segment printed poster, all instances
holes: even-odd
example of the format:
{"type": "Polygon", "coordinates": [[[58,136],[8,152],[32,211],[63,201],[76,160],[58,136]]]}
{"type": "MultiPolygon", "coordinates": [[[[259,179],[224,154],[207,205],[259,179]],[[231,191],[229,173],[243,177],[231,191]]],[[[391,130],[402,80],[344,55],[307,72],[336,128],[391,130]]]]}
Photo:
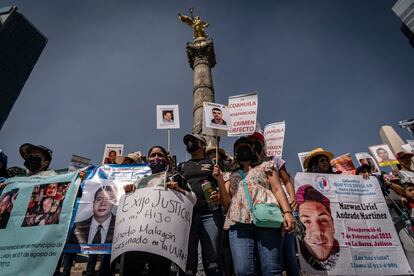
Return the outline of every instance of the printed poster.
{"type": "Polygon", "coordinates": [[[230,123],[230,119],[228,109],[225,105],[218,104],[216,103],[204,102],[203,107],[205,123],[208,128],[223,130],[227,131],[229,128],[230,123]]]}
{"type": "Polygon", "coordinates": [[[360,176],[329,174],[297,173],[295,179],[295,186],[298,208],[300,225],[297,237],[299,246],[301,269],[307,275],[411,275],[412,271],[409,265],[397,234],[379,184],[375,176],[366,181],[360,176]]]}
{"type": "Polygon", "coordinates": [[[346,153],[331,160],[331,166],[334,168],[335,172],[340,172],[343,174],[351,175],[355,175],[355,171],[356,169],[353,163],[352,158],[350,153],[346,153]]]}
{"type": "Polygon", "coordinates": [[[360,166],[365,164],[370,166],[371,168],[371,173],[374,174],[378,174],[380,173],[380,169],[377,164],[373,157],[368,153],[365,152],[355,153],[356,160],[357,159],[360,166]]]}
{"type": "Polygon", "coordinates": [[[394,165],[399,164],[398,160],[396,158],[388,145],[384,144],[380,145],[370,146],[369,148],[374,157],[378,163],[381,167],[394,165]]]}
{"type": "Polygon", "coordinates": [[[7,185],[0,197],[2,205],[6,208],[0,208],[0,275],[52,275],[54,271],[66,240],[74,204],[80,181],[76,172],[61,175],[50,177],[35,176],[29,177],[17,177],[6,180],[7,185]]]}
{"type": "Polygon", "coordinates": [[[78,204],[74,220],[65,249],[66,253],[101,254],[110,254],[114,231],[116,216],[116,211],[121,197],[124,193],[123,186],[134,183],[143,177],[151,173],[150,168],[145,164],[139,165],[106,165],[96,168],[86,180],[82,184],[83,192],[78,204]]]}
{"type": "Polygon", "coordinates": [[[175,129],[180,128],[179,110],[179,106],[177,105],[157,105],[156,108],[156,113],[157,129],[175,129]]]}
{"type": "Polygon", "coordinates": [[[124,253],[130,251],[139,251],[148,252],[166,257],[178,265],[181,269],[185,271],[188,254],[188,242],[191,225],[193,207],[196,201],[195,195],[191,193],[182,194],[176,191],[159,187],[138,188],[134,193],[127,194],[121,198],[117,213],[116,224],[112,249],[111,262],[124,253]]]}
{"type": "Polygon", "coordinates": [[[115,161],[117,156],[122,156],[123,154],[124,145],[122,144],[106,144],[105,147],[102,163],[103,165],[106,164],[116,164],[116,162],[115,161]]]}
{"type": "Polygon", "coordinates": [[[285,131],[285,121],[274,123],[265,126],[264,131],[264,135],[266,146],[266,155],[269,156],[276,156],[281,158],[282,156],[285,131]]]}
{"type": "Polygon", "coordinates": [[[256,93],[248,94],[229,97],[228,104],[229,112],[230,116],[231,126],[228,133],[228,136],[242,136],[249,135],[255,132],[257,119],[258,98],[256,93]]]}

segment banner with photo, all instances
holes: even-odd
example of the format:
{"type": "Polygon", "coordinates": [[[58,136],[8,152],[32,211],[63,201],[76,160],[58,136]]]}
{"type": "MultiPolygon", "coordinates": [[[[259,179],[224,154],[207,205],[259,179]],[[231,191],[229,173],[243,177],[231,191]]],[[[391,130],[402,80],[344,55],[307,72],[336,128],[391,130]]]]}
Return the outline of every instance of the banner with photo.
{"type": "Polygon", "coordinates": [[[148,187],[139,189],[121,198],[116,218],[116,227],[114,235],[111,258],[111,262],[124,253],[130,251],[141,251],[148,252],[162,256],[169,259],[175,263],[184,271],[186,267],[188,252],[188,242],[191,225],[193,207],[196,201],[196,196],[192,193],[187,193],[184,195],[176,191],[159,187],[148,187]]]}
{"type": "Polygon", "coordinates": [[[375,177],[366,180],[359,176],[329,174],[297,173],[295,177],[295,186],[298,208],[300,225],[297,237],[299,245],[301,270],[307,275],[411,275],[412,271],[403,250],[379,184],[375,177]]]}
{"type": "Polygon", "coordinates": [[[390,148],[387,144],[383,144],[379,145],[371,146],[369,148],[374,157],[378,163],[381,167],[389,166],[399,164],[398,160],[396,158],[390,148]]]}
{"type": "Polygon", "coordinates": [[[351,175],[355,175],[355,171],[356,169],[353,163],[352,158],[350,153],[346,153],[331,160],[331,164],[335,171],[336,172],[340,172],[343,174],[351,175]]]}
{"type": "Polygon", "coordinates": [[[229,97],[228,103],[231,125],[229,129],[228,136],[242,136],[251,134],[255,132],[257,118],[258,98],[256,93],[248,94],[229,97]]]}
{"type": "Polygon", "coordinates": [[[274,123],[265,126],[264,131],[264,135],[266,147],[266,155],[269,156],[276,156],[281,158],[283,153],[283,147],[285,131],[285,121],[274,123]]]}
{"type": "Polygon", "coordinates": [[[123,186],[134,183],[143,177],[151,174],[150,168],[145,164],[137,165],[106,165],[96,168],[86,180],[82,184],[82,196],[79,200],[75,212],[74,224],[71,228],[70,232],[64,252],[71,253],[96,254],[110,254],[114,231],[116,211],[119,200],[124,193],[123,186]]]}
{"type": "Polygon", "coordinates": [[[7,184],[0,197],[1,206],[0,211],[0,267],[2,275],[52,275],[55,269],[66,240],[74,204],[80,181],[77,172],[62,175],[49,177],[36,176],[28,177],[16,177],[7,180],[7,184]]]}
{"type": "Polygon", "coordinates": [[[180,128],[179,107],[178,105],[157,105],[156,108],[156,115],[157,129],[176,129],[180,128]]]}
{"type": "Polygon", "coordinates": [[[375,174],[379,174],[380,173],[380,169],[377,164],[374,158],[368,153],[364,152],[359,152],[361,153],[356,153],[355,156],[360,166],[363,165],[369,165],[371,168],[371,173],[375,174]]]}

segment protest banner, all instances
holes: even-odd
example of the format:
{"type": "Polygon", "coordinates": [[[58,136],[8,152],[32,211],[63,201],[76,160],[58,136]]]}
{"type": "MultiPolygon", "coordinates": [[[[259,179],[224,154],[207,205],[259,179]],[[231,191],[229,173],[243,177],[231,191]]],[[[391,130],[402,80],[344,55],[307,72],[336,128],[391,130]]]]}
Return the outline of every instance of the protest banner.
{"type": "Polygon", "coordinates": [[[115,215],[119,200],[124,193],[123,186],[134,183],[143,177],[151,173],[150,168],[144,163],[139,165],[106,165],[96,168],[86,180],[82,184],[83,193],[75,209],[74,220],[64,252],[71,253],[96,254],[110,254],[115,224],[115,215]],[[100,234],[100,239],[96,238],[96,234],[99,230],[99,224],[103,228],[104,232],[100,234]]]}
{"type": "Polygon", "coordinates": [[[375,177],[370,177],[367,181],[360,176],[331,174],[297,173],[295,177],[295,185],[301,231],[297,233],[299,245],[301,270],[307,275],[410,275],[412,272],[404,253],[379,184],[375,177]]]}
{"type": "Polygon", "coordinates": [[[215,103],[205,102],[203,104],[203,115],[205,122],[206,127],[213,129],[228,131],[230,124],[230,118],[229,114],[228,109],[225,105],[223,105],[215,103]]]}
{"type": "Polygon", "coordinates": [[[257,114],[258,98],[256,93],[250,94],[240,95],[229,97],[228,103],[231,125],[229,129],[228,136],[241,136],[248,135],[254,133],[256,128],[257,114]]]}
{"type": "Polygon", "coordinates": [[[138,189],[133,193],[125,195],[121,198],[116,218],[116,227],[114,235],[111,258],[111,262],[124,253],[130,251],[139,251],[148,252],[162,256],[169,259],[175,263],[185,272],[188,253],[188,241],[191,224],[193,208],[195,201],[195,195],[192,193],[186,193],[193,197],[188,197],[176,191],[159,187],[149,187],[138,189]]]}
{"type": "Polygon", "coordinates": [[[395,165],[400,163],[398,161],[392,152],[389,146],[385,144],[381,144],[381,145],[370,146],[369,148],[374,157],[381,167],[395,165]]]}
{"type": "Polygon", "coordinates": [[[355,175],[355,171],[356,169],[353,163],[350,153],[346,153],[331,160],[331,164],[335,171],[336,172],[340,172],[343,174],[351,175],[355,175]]]}
{"type": "Polygon", "coordinates": [[[283,146],[285,131],[285,121],[274,123],[265,126],[264,131],[264,135],[266,147],[266,155],[269,156],[276,156],[281,158],[282,156],[283,150],[283,146]]]}
{"type": "Polygon", "coordinates": [[[115,164],[115,160],[117,156],[123,155],[124,144],[106,144],[105,147],[104,153],[103,155],[102,164],[115,164]]]}
{"type": "Polygon", "coordinates": [[[75,172],[62,175],[49,177],[36,176],[28,177],[17,177],[6,180],[7,185],[3,191],[0,200],[7,208],[0,208],[0,275],[52,275],[54,271],[66,240],[75,199],[79,186],[80,180],[75,172]]]}
{"type": "Polygon", "coordinates": [[[91,159],[84,157],[76,155],[72,155],[69,166],[69,171],[75,171],[86,167],[91,163],[91,159]]]}
{"type": "Polygon", "coordinates": [[[179,110],[179,106],[177,105],[157,105],[156,108],[156,115],[157,129],[176,129],[180,128],[179,110]]]}
{"type": "Polygon", "coordinates": [[[302,171],[302,172],[306,172],[306,171],[303,164],[304,160],[310,153],[311,152],[300,152],[302,153],[298,153],[298,156],[300,163],[302,171]]]}
{"type": "Polygon", "coordinates": [[[355,156],[360,166],[363,165],[369,165],[371,168],[371,173],[375,174],[379,174],[380,173],[380,169],[377,164],[373,157],[368,153],[364,152],[359,152],[361,153],[356,153],[355,156]]]}

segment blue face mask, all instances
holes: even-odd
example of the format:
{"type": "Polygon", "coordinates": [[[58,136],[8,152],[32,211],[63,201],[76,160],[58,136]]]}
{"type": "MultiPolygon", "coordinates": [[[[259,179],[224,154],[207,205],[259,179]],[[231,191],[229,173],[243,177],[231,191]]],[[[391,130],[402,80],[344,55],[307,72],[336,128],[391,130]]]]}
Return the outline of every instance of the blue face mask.
{"type": "Polygon", "coordinates": [[[150,160],[148,164],[151,169],[151,170],[153,174],[164,171],[167,169],[167,161],[164,159],[158,158],[154,158],[156,159],[150,160]]]}

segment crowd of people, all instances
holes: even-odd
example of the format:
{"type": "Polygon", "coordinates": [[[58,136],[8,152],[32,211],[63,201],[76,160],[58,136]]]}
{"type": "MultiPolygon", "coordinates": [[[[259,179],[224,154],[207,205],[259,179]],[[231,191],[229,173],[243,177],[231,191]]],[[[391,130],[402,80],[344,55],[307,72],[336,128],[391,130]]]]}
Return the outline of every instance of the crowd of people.
{"type": "MultiPolygon", "coordinates": [[[[335,237],[329,199],[309,185],[301,186],[296,192],[284,160],[278,157],[266,157],[265,140],[261,132],[256,132],[250,136],[238,138],[233,147],[233,156],[228,156],[223,149],[208,146],[205,137],[199,134],[188,134],[182,139],[187,151],[191,155],[191,159],[175,166],[169,153],[161,145],[149,148],[147,156],[138,156],[135,152],[117,159],[113,153],[105,163],[116,164],[135,164],[146,162],[153,173],[139,182],[124,186],[125,193],[139,193],[142,187],[166,186],[183,194],[194,193],[196,198],[189,238],[187,265],[185,271],[178,271],[182,275],[196,275],[200,267],[200,255],[205,275],[282,275],[284,270],[287,275],[300,276],[296,242],[298,239],[303,258],[317,270],[330,269],[334,264],[339,252],[339,245],[335,237]],[[259,206],[268,210],[277,210],[270,221],[259,220],[259,206]]],[[[412,235],[411,213],[414,208],[414,177],[412,153],[398,152],[397,157],[400,164],[390,175],[386,173],[374,175],[375,167],[367,163],[357,168],[355,174],[360,175],[364,178],[377,177],[386,195],[393,191],[400,196],[397,207],[398,215],[406,221],[412,235]]],[[[168,275],[174,266],[167,258],[146,252],[128,252],[122,255],[121,265],[110,265],[108,255],[90,255],[86,275],[112,275],[118,268],[122,275],[168,275]],[[101,264],[99,270],[95,272],[95,264],[99,258],[101,264]]],[[[0,151],[0,183],[11,177],[40,175],[47,176],[57,175],[54,171],[48,169],[52,159],[52,151],[46,147],[25,144],[20,147],[20,154],[24,160],[25,169],[17,167],[7,168],[7,156],[0,151]]],[[[89,227],[86,234],[81,236],[82,222],[75,224],[67,239],[78,239],[82,236],[87,244],[103,242],[107,236],[100,235],[107,225],[113,223],[110,211],[105,213],[102,206],[113,201],[110,190],[98,190],[93,201],[101,212],[88,219],[88,227],[99,225],[96,231],[89,227]]],[[[53,213],[58,212],[59,202],[57,195],[64,193],[66,187],[56,187],[55,191],[49,194],[50,184],[33,192],[31,214],[27,215],[25,222],[27,226],[53,223],[53,213]],[[57,207],[52,213],[52,204],[57,207]]],[[[332,167],[333,153],[317,147],[302,162],[307,173],[341,174],[332,167]]],[[[8,192],[0,196],[0,228],[7,224],[16,194],[8,192]]],[[[76,254],[66,254],[62,255],[64,269],[61,274],[59,264],[55,274],[69,275],[76,254]]],[[[0,189],[6,185],[0,184],[0,189]]]]}

